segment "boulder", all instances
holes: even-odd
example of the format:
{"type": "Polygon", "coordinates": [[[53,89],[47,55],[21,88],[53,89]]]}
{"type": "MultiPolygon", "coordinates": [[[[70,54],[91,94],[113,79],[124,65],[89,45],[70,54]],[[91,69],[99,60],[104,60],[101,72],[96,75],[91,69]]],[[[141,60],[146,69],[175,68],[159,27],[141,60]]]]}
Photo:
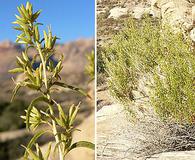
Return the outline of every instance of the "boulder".
{"type": "Polygon", "coordinates": [[[125,15],[129,14],[128,13],[128,8],[116,7],[113,8],[109,11],[110,13],[108,17],[108,18],[112,18],[117,19],[122,16],[125,15]]]}

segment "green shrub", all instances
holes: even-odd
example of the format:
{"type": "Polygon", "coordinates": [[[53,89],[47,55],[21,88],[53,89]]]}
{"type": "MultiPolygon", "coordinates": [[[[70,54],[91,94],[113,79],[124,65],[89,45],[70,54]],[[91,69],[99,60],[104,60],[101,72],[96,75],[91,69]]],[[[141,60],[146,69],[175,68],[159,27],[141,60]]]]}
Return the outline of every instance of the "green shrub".
{"type": "Polygon", "coordinates": [[[195,87],[193,83],[193,80],[195,76],[195,57],[190,50],[190,44],[181,43],[184,41],[179,37],[175,37],[167,46],[167,56],[165,56],[159,64],[159,66],[154,73],[154,90],[151,100],[152,104],[155,108],[156,112],[164,119],[169,119],[175,120],[181,123],[191,122],[195,122],[195,87]]]}
{"type": "Polygon", "coordinates": [[[98,63],[97,68],[97,73],[99,74],[100,73],[104,73],[105,72],[104,68],[105,70],[104,64],[105,66],[104,61],[102,55],[105,51],[104,51],[102,47],[97,47],[98,52],[97,55],[97,65],[98,63]]]}
{"type": "Polygon", "coordinates": [[[122,102],[132,100],[133,98],[132,94],[132,90],[136,89],[137,85],[137,81],[142,74],[148,72],[157,64],[157,59],[162,55],[159,43],[160,43],[160,33],[159,31],[161,27],[158,21],[152,21],[147,18],[146,20],[139,23],[132,19],[130,19],[125,28],[120,34],[116,35],[113,39],[113,43],[111,46],[107,45],[105,51],[103,58],[105,63],[106,71],[109,77],[108,82],[111,93],[113,96],[122,102]]]}
{"type": "Polygon", "coordinates": [[[151,86],[152,91],[149,96],[152,104],[155,108],[156,112],[164,119],[170,119],[181,122],[193,122],[195,119],[195,88],[194,84],[195,70],[195,55],[191,48],[191,42],[189,38],[180,33],[175,33],[167,26],[162,26],[157,20],[153,20],[149,18],[140,21],[130,20],[124,30],[114,37],[112,46],[106,46],[106,51],[104,55],[105,69],[109,77],[108,82],[111,93],[116,99],[123,103],[133,100],[132,90],[136,90],[138,86],[138,79],[147,73],[153,76],[153,83],[151,82],[152,88],[151,86]]]}

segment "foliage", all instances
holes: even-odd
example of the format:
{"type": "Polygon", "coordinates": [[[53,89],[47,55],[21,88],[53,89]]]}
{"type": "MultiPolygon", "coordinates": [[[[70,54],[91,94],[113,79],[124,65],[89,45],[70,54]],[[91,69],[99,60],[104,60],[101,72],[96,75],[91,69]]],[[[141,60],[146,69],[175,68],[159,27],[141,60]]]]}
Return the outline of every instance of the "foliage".
{"type": "Polygon", "coordinates": [[[94,80],[95,74],[95,55],[93,50],[91,53],[86,55],[87,61],[88,59],[88,64],[85,68],[86,75],[87,73],[90,77],[90,81],[93,80],[94,80]]]}
{"type": "Polygon", "coordinates": [[[167,43],[163,45],[166,46],[166,55],[160,62],[154,73],[154,87],[151,100],[152,104],[155,108],[156,112],[164,119],[175,120],[181,123],[195,123],[195,108],[194,110],[195,102],[195,87],[194,83],[195,71],[195,57],[193,53],[190,48],[190,44],[188,40],[184,41],[181,36],[182,35],[176,34],[174,35],[170,33],[167,41],[163,41],[167,43]]]}
{"type": "Polygon", "coordinates": [[[106,51],[103,57],[105,63],[106,71],[109,77],[108,82],[110,90],[113,96],[122,102],[126,101],[133,100],[132,90],[136,89],[138,80],[140,76],[149,71],[156,65],[156,61],[161,55],[159,42],[160,40],[160,35],[159,30],[160,26],[158,21],[153,22],[148,19],[139,23],[132,19],[130,19],[125,28],[121,33],[115,36],[112,45],[106,46],[106,51]]]}
{"type": "Polygon", "coordinates": [[[61,105],[52,98],[51,92],[55,92],[55,87],[57,86],[62,87],[76,91],[82,94],[86,95],[83,90],[60,81],[60,72],[63,68],[62,63],[62,57],[55,66],[53,61],[51,57],[54,55],[55,51],[54,46],[58,38],[52,35],[51,27],[48,27],[48,33],[44,29],[43,33],[44,37],[42,38],[38,27],[43,24],[37,22],[37,18],[38,18],[41,12],[40,10],[34,13],[33,12],[33,8],[31,3],[27,2],[26,6],[22,5],[18,9],[20,16],[16,15],[17,20],[13,23],[19,25],[13,28],[21,32],[17,37],[16,42],[25,45],[25,50],[20,57],[17,57],[17,63],[18,67],[9,71],[12,73],[23,73],[25,77],[23,81],[15,82],[16,86],[13,91],[13,95],[12,100],[22,86],[38,92],[39,96],[32,101],[26,111],[26,115],[21,117],[25,119],[26,127],[30,130],[36,131],[34,136],[31,140],[27,146],[23,146],[26,150],[24,155],[24,159],[40,159],[44,160],[48,159],[51,150],[49,145],[47,152],[48,154],[43,155],[39,146],[36,142],[39,137],[45,134],[51,134],[54,136],[56,144],[55,150],[58,150],[59,154],[59,159],[63,160],[67,153],[74,148],[79,147],[86,147],[94,149],[94,145],[89,142],[76,142],[81,145],[76,145],[72,143],[72,134],[76,129],[74,123],[77,114],[79,109],[79,105],[72,105],[69,109],[69,113],[65,114],[61,105]],[[28,53],[28,48],[34,48],[36,51],[32,60],[30,60],[28,53]],[[37,132],[37,128],[42,124],[46,124],[50,128],[47,130],[42,130],[40,127],[37,132]],[[39,109],[36,105],[44,103],[47,107],[44,109],[39,109]],[[33,68],[33,64],[40,60],[40,64],[37,68],[33,68]],[[34,145],[36,149],[36,153],[31,149],[34,145]],[[57,109],[57,113],[53,112],[57,109]]]}
{"type": "Polygon", "coordinates": [[[140,21],[130,20],[124,30],[114,37],[113,44],[106,47],[106,51],[104,57],[105,67],[109,77],[108,82],[110,90],[113,96],[121,102],[128,102],[134,99],[132,91],[137,89],[139,79],[147,73],[153,76],[154,83],[151,82],[152,87],[152,91],[150,94],[150,100],[155,109],[160,116],[165,119],[170,119],[182,122],[194,122],[195,90],[194,86],[195,68],[195,62],[194,51],[191,47],[191,42],[189,38],[180,33],[174,33],[169,26],[164,25],[162,26],[158,20],[152,19],[145,17],[146,18],[140,21]]]}

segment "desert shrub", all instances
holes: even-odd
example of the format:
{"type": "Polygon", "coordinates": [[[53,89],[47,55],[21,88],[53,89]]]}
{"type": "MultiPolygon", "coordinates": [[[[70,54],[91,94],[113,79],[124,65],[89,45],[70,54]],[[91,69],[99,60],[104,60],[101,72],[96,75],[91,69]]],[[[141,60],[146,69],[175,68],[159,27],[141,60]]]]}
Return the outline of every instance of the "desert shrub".
{"type": "Polygon", "coordinates": [[[98,63],[97,68],[97,73],[104,73],[105,72],[104,68],[105,70],[104,63],[104,62],[102,54],[104,54],[104,49],[102,47],[98,47],[97,50],[98,50],[97,57],[97,65],[98,63]]]}
{"type": "Polygon", "coordinates": [[[162,54],[160,47],[160,31],[159,33],[161,27],[160,23],[156,20],[152,21],[153,20],[147,18],[146,20],[139,22],[134,21],[136,20],[130,19],[126,26],[124,30],[114,37],[112,45],[107,45],[105,50],[106,50],[103,58],[105,63],[106,71],[109,77],[108,82],[111,93],[114,97],[121,101],[125,101],[132,100],[133,98],[131,91],[137,88],[137,81],[142,74],[148,72],[157,64],[157,60],[162,54]]]}
{"type": "Polygon", "coordinates": [[[147,73],[153,76],[153,82],[151,82],[151,92],[149,96],[152,104],[162,119],[170,119],[182,122],[193,122],[194,120],[195,108],[194,110],[195,102],[195,89],[194,85],[195,69],[195,57],[194,52],[191,47],[191,42],[189,38],[180,33],[174,33],[168,25],[161,25],[159,21],[148,18],[140,21],[130,20],[124,30],[113,38],[113,44],[110,46],[107,45],[106,51],[104,55],[105,67],[109,77],[108,82],[111,93],[116,99],[123,103],[134,99],[132,91],[137,89],[139,78],[147,73]]]}
{"type": "Polygon", "coordinates": [[[175,39],[176,45],[169,48],[167,55],[159,64],[159,66],[154,73],[154,85],[153,94],[151,100],[152,104],[155,108],[156,112],[164,119],[172,119],[182,123],[190,122],[190,123],[195,121],[195,88],[194,84],[195,70],[195,58],[190,49],[188,45],[184,44],[177,45],[179,39],[175,39]]]}

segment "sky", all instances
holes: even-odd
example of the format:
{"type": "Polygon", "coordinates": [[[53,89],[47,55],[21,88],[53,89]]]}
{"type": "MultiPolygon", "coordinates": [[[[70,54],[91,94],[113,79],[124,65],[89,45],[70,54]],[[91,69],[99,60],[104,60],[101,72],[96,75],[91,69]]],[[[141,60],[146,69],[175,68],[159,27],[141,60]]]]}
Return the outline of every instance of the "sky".
{"type": "MultiPolygon", "coordinates": [[[[42,8],[42,12],[39,17],[38,21],[45,25],[39,29],[46,29],[48,25],[52,25],[52,33],[60,37],[60,43],[72,41],[82,38],[94,38],[95,34],[95,0],[29,0],[33,5],[34,12],[42,8]]],[[[17,8],[21,3],[26,4],[27,0],[2,0],[0,8],[0,41],[4,40],[8,40],[15,41],[18,32],[14,30],[12,22],[15,21],[15,14],[18,14],[17,8]]]]}

